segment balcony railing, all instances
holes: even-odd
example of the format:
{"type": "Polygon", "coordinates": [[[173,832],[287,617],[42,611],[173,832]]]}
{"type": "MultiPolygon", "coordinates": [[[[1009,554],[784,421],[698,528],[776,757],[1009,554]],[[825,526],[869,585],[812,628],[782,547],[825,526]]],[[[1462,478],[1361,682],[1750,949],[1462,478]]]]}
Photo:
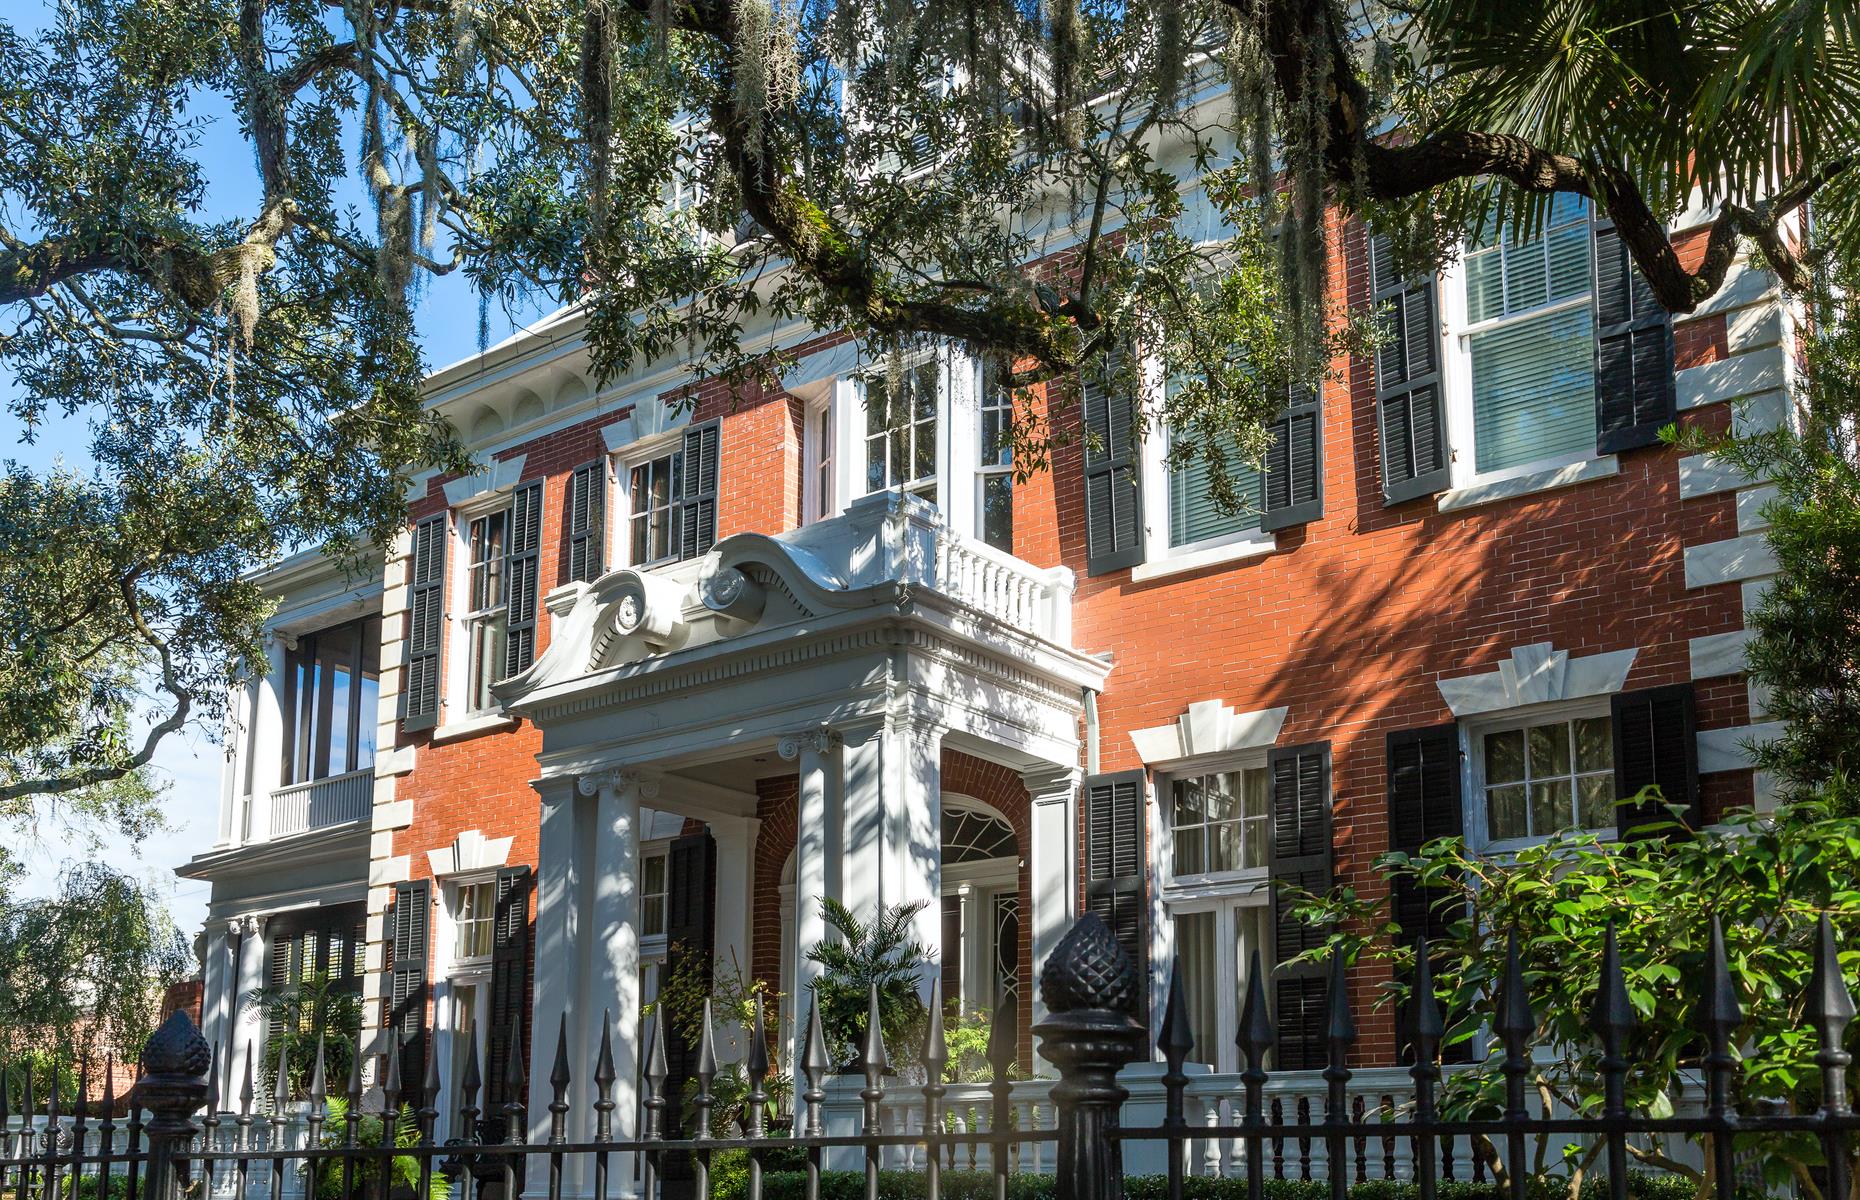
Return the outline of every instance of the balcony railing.
{"type": "Polygon", "coordinates": [[[362,820],[371,814],[374,774],[372,766],[343,774],[278,788],[270,796],[271,811],[270,834],[274,838],[362,820]]]}

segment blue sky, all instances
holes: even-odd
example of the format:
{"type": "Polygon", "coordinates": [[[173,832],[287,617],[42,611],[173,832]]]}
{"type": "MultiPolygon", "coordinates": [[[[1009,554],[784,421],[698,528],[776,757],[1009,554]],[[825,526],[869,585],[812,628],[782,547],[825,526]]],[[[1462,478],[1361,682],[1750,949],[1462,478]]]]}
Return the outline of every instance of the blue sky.
{"type": "MultiPolygon", "coordinates": [[[[205,917],[208,885],[174,877],[172,869],[210,846],[216,835],[223,747],[197,729],[164,740],[154,759],[157,775],[169,785],[167,806],[170,828],[135,847],[122,838],[107,839],[98,856],[166,888],[178,924],[191,933],[205,917]]],[[[251,213],[257,188],[250,151],[223,96],[201,96],[194,111],[207,120],[199,150],[210,180],[206,217],[237,217],[251,213]]],[[[443,366],[478,352],[479,316],[476,296],[461,277],[427,282],[417,304],[418,331],[428,367],[443,366]]],[[[26,429],[9,409],[0,413],[0,457],[43,469],[60,460],[79,469],[90,465],[88,416],[49,420],[36,429],[32,443],[25,441],[26,429]]],[[[90,852],[48,821],[38,837],[17,849],[30,867],[29,890],[44,893],[54,887],[60,866],[90,852]]],[[[0,18],[23,32],[42,28],[54,7],[38,0],[13,0],[0,6],[0,18]]],[[[493,305],[490,314],[489,343],[503,339],[519,323],[493,305]]],[[[0,398],[17,394],[17,382],[0,378],[0,398]]],[[[516,314],[521,321],[533,320],[537,312],[516,314]]],[[[364,203],[359,188],[354,200],[364,203]]]]}

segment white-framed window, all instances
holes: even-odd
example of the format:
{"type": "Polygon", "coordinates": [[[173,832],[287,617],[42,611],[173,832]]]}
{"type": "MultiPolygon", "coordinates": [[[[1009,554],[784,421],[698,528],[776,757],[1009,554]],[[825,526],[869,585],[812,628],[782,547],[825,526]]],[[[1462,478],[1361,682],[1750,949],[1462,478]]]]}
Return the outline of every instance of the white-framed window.
{"type": "Polygon", "coordinates": [[[454,939],[453,960],[454,964],[470,964],[489,961],[494,947],[496,884],[493,879],[456,884],[453,906],[454,939]]]}
{"type": "Polygon", "coordinates": [[[1611,835],[1616,827],[1615,782],[1612,720],[1605,702],[1508,716],[1466,726],[1470,778],[1468,834],[1486,849],[1503,852],[1575,829],[1611,835]]]}
{"type": "Polygon", "coordinates": [[[1271,778],[1264,766],[1202,774],[1187,774],[1170,777],[1166,794],[1171,878],[1175,881],[1261,870],[1266,866],[1271,778]]]}
{"type": "Polygon", "coordinates": [[[1442,295],[1447,327],[1450,372],[1448,413],[1456,484],[1527,473],[1594,457],[1596,440],[1592,238],[1588,202],[1580,196],[1558,195],[1544,223],[1530,239],[1516,239],[1505,228],[1467,250],[1443,278],[1442,295]]]}
{"type": "Polygon", "coordinates": [[[976,409],[978,420],[978,457],[976,471],[976,536],[991,546],[1009,553],[1013,552],[1013,494],[1014,474],[1011,443],[1013,424],[1013,391],[996,377],[996,367],[991,360],[981,363],[976,409]]]}
{"type": "Polygon", "coordinates": [[[804,524],[831,517],[837,510],[837,493],[835,474],[837,470],[835,416],[832,400],[832,390],[828,389],[828,395],[806,409],[803,431],[806,473],[804,488],[804,524]]]}
{"type": "Polygon", "coordinates": [[[666,849],[662,846],[642,853],[640,872],[640,935],[642,940],[655,938],[663,940],[666,935],[666,905],[668,890],[668,855],[666,849]]]}
{"type": "Polygon", "coordinates": [[[465,690],[467,713],[480,713],[495,707],[490,688],[502,678],[504,669],[508,590],[506,570],[510,509],[507,503],[471,518],[466,527],[468,609],[464,618],[466,645],[465,690]]]}
{"type": "Polygon", "coordinates": [[[1259,952],[1264,967],[1269,971],[1272,942],[1270,892],[1262,886],[1240,895],[1219,895],[1173,900],[1168,903],[1176,960],[1181,964],[1191,1027],[1196,1039],[1186,1061],[1205,1064],[1217,1071],[1236,1071],[1242,1068],[1235,1039],[1255,952],[1259,952]]]}
{"type": "Polygon", "coordinates": [[[1022,998],[1019,964],[1021,917],[1018,876],[1019,848],[1013,829],[1002,816],[970,797],[947,794],[941,804],[942,945],[940,955],[945,998],[958,1002],[963,1014],[993,1013],[1005,998],[1022,998]]]}
{"type": "Polygon", "coordinates": [[[716,541],[719,491],[721,423],[716,420],[647,437],[620,453],[616,474],[622,483],[615,524],[618,528],[616,561],[641,570],[703,557],[716,541]]]}
{"type": "MultiPolygon", "coordinates": [[[[1240,504],[1234,512],[1222,512],[1216,505],[1210,486],[1211,467],[1200,457],[1178,466],[1169,461],[1174,430],[1152,430],[1142,440],[1141,484],[1144,489],[1145,561],[1151,563],[1215,552],[1220,556],[1267,550],[1277,545],[1273,535],[1260,529],[1263,500],[1263,475],[1236,451],[1228,456],[1226,465],[1240,504]]],[[[1144,373],[1143,387],[1151,396],[1160,391],[1165,404],[1180,378],[1165,374],[1162,363],[1151,359],[1144,373]]]]}
{"type": "Polygon", "coordinates": [[[894,380],[889,370],[875,370],[860,378],[864,415],[862,458],[864,494],[891,489],[907,490],[937,504],[939,497],[939,422],[945,398],[945,365],[940,355],[932,355],[906,366],[894,380]]]}
{"type": "Polygon", "coordinates": [[[675,443],[666,453],[633,464],[628,471],[628,564],[638,568],[676,560],[681,542],[682,512],[676,502],[682,482],[682,451],[675,443]]]}

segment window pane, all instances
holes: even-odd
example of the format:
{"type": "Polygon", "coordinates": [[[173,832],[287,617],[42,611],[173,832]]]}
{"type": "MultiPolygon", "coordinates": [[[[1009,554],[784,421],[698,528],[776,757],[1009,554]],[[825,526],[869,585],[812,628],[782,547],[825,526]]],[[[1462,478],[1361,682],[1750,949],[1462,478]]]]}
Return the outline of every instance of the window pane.
{"type": "Polygon", "coordinates": [[[1595,438],[1592,315],[1587,306],[1551,313],[1471,336],[1468,340],[1472,372],[1476,469],[1487,472],[1594,448],[1595,438]]]}
{"type": "Polygon", "coordinates": [[[1531,832],[1536,836],[1544,836],[1570,828],[1573,820],[1571,793],[1571,782],[1567,779],[1530,784],[1530,816],[1531,832]]]}
{"type": "Polygon", "coordinates": [[[1196,778],[1175,780],[1174,786],[1176,803],[1175,824],[1182,825],[1197,823],[1206,820],[1206,806],[1203,796],[1203,780],[1196,778]]]}
{"type": "Polygon", "coordinates": [[[1576,733],[1576,769],[1581,772],[1613,769],[1611,720],[1605,716],[1578,720],[1574,722],[1576,733]]]}
{"type": "Polygon", "coordinates": [[[1487,793],[1489,838],[1495,841],[1526,837],[1530,831],[1526,820],[1524,788],[1521,784],[1490,788],[1487,793]]]}
{"type": "Polygon", "coordinates": [[[1178,876],[1201,874],[1207,869],[1205,856],[1206,830],[1204,826],[1192,826],[1176,831],[1173,841],[1173,873],[1178,876]]]}
{"type": "Polygon", "coordinates": [[[1205,795],[1209,820],[1222,820],[1231,819],[1239,815],[1239,803],[1238,794],[1242,781],[1241,772],[1232,772],[1208,777],[1205,795]]]}
{"type": "Polygon", "coordinates": [[[645,896],[642,901],[641,932],[642,936],[662,936],[666,933],[664,914],[665,896],[645,896]]]}
{"type": "Polygon", "coordinates": [[[933,411],[930,418],[913,426],[915,441],[915,451],[913,479],[926,479],[936,475],[936,424],[933,411]]]}
{"type": "Polygon", "coordinates": [[[1176,949],[1182,968],[1181,974],[1187,993],[1189,1023],[1196,1037],[1187,1061],[1218,1066],[1218,988],[1223,977],[1216,944],[1216,914],[1212,912],[1179,913],[1174,918],[1176,949]]]}
{"type": "Polygon", "coordinates": [[[1614,782],[1612,774],[1586,777],[1578,780],[1580,806],[1579,819],[1581,827],[1587,829],[1606,829],[1615,826],[1614,782]]]}
{"type": "Polygon", "coordinates": [[[1521,781],[1524,777],[1524,735],[1522,730],[1509,730],[1487,735],[1485,741],[1485,772],[1487,782],[1493,784],[1521,781]]]}
{"type": "Polygon", "coordinates": [[[1240,824],[1234,820],[1210,826],[1210,857],[1209,870],[1214,871],[1233,871],[1241,868],[1240,824]]]}
{"type": "Polygon", "coordinates": [[[1498,251],[1488,251],[1468,258],[1466,264],[1466,278],[1468,322],[1477,323],[1501,316],[1504,311],[1503,296],[1502,259],[1498,251]]]}
{"type": "Polygon", "coordinates": [[[1508,245],[1504,251],[1506,271],[1506,310],[1516,312],[1544,304],[1548,294],[1547,266],[1542,240],[1534,240],[1527,243],[1508,245]]]}
{"type": "Polygon", "coordinates": [[[1560,723],[1532,727],[1528,732],[1530,777],[1534,779],[1570,774],[1570,735],[1568,723],[1560,723]]]}
{"type": "Polygon", "coordinates": [[[1012,476],[1005,472],[984,476],[982,481],[980,529],[983,540],[990,545],[1007,552],[1013,552],[1013,529],[1012,476]]]}

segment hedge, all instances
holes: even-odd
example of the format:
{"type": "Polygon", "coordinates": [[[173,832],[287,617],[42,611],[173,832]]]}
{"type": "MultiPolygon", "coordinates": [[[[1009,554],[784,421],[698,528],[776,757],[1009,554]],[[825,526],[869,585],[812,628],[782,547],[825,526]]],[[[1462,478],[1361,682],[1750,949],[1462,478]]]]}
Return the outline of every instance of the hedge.
{"type": "MultiPolygon", "coordinates": [[[[763,1200],[805,1200],[805,1153],[797,1148],[764,1152],[763,1200]]],[[[711,1169],[712,1200],[747,1200],[747,1154],[734,1149],[714,1155],[711,1169]]],[[[1681,1176],[1634,1173],[1629,1177],[1630,1200],[1694,1200],[1696,1184],[1681,1176]]],[[[947,1170],[941,1175],[944,1200],[994,1200],[994,1178],[987,1171],[947,1170]]],[[[1192,1176],[1185,1180],[1184,1200],[1245,1200],[1247,1184],[1245,1177],[1223,1178],[1192,1176]]],[[[879,1177],[878,1200],[926,1200],[925,1178],[921,1171],[882,1171],[879,1177]]],[[[1330,1188],[1325,1180],[1267,1179],[1264,1188],[1266,1200],[1329,1200],[1330,1188]]],[[[1419,1186],[1407,1181],[1371,1180],[1351,1185],[1349,1200],[1419,1200],[1419,1186]]],[[[819,1200],[862,1200],[864,1179],[859,1171],[822,1171],[819,1200]]],[[[1016,1173],[1008,1178],[1008,1200],[1053,1200],[1055,1178],[1049,1174],[1016,1173]]],[[[1441,1181],[1436,1192],[1437,1200],[1505,1200],[1506,1193],[1494,1182],[1441,1181]]],[[[1165,1200],[1168,1189],[1165,1175],[1129,1175],[1125,1177],[1126,1200],[1165,1200]]],[[[1536,1200],[1563,1200],[1567,1187],[1561,1178],[1545,1177],[1531,1181],[1536,1200]]],[[[1581,1187],[1582,1200],[1604,1200],[1608,1184],[1604,1174],[1592,1173],[1581,1187]]]]}

